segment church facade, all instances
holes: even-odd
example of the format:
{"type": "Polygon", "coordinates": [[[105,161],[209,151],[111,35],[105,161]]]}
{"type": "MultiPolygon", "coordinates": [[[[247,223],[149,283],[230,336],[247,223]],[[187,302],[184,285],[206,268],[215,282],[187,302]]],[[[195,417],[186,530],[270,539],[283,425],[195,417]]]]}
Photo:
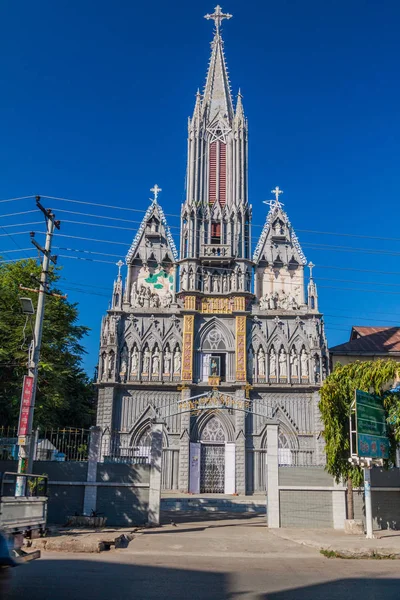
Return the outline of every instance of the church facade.
{"type": "Polygon", "coordinates": [[[210,18],[216,23],[204,93],[197,93],[193,115],[188,126],[186,200],[181,209],[180,249],[176,248],[159,200],[160,187],[153,186],[153,198],[126,258],[127,276],[123,283],[121,268],[114,284],[111,306],[102,322],[99,359],[97,424],[104,429],[103,455],[122,459],[145,454],[150,444],[150,426],[155,417],[164,421],[163,454],[163,488],[200,493],[252,493],[265,490],[267,423],[279,423],[279,463],[306,466],[323,464],[324,456],[318,407],[319,389],[328,369],[328,349],[310,262],[307,286],[305,278],[306,260],[294,230],[280,200],[281,191],[275,187],[262,232],[253,251],[251,223],[252,213],[248,198],[248,126],[240,93],[233,105],[220,28],[221,20],[231,18],[217,6],[210,18]]]}

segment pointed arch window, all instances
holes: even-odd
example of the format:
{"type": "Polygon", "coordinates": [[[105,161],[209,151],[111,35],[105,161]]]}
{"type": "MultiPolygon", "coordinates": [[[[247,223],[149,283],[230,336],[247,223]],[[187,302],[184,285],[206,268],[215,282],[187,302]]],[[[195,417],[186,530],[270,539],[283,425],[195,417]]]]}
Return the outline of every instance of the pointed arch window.
{"type": "Polygon", "coordinates": [[[213,415],[207,422],[201,434],[201,441],[211,443],[225,443],[226,439],[225,431],[219,418],[213,415]]]}
{"type": "Polygon", "coordinates": [[[220,244],[221,242],[221,224],[222,223],[213,221],[211,224],[211,243],[214,244],[220,244]]]}

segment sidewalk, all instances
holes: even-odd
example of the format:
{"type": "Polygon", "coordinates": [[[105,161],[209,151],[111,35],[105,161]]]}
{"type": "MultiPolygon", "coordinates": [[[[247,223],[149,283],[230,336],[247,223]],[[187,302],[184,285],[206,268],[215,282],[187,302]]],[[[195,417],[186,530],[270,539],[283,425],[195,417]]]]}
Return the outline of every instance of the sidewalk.
{"type": "Polygon", "coordinates": [[[269,532],[278,537],[298,544],[317,549],[321,551],[328,556],[343,558],[383,558],[400,559],[400,531],[388,530],[380,530],[374,532],[374,539],[366,539],[365,535],[347,535],[342,531],[330,529],[269,529],[269,532]]]}

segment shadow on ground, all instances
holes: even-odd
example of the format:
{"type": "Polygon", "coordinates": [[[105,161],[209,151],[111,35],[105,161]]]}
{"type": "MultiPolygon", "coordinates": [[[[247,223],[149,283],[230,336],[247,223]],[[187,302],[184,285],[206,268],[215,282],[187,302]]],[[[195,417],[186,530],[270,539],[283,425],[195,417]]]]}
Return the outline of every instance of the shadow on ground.
{"type": "MultiPolygon", "coordinates": [[[[1,596],[2,600],[19,600],[24,597],[34,600],[75,600],[83,598],[87,600],[108,600],[121,597],[127,600],[157,600],[165,598],[169,600],[248,600],[343,600],[379,599],[392,600],[399,597],[399,579],[357,578],[346,578],[320,584],[279,591],[270,591],[271,584],[262,571],[256,577],[254,572],[238,585],[234,575],[222,572],[213,572],[193,569],[167,568],[154,565],[120,564],[117,557],[112,563],[101,560],[69,560],[59,559],[49,560],[43,559],[16,570],[11,585],[11,590],[1,596]]],[[[287,584],[283,578],[282,589],[287,584]]]]}

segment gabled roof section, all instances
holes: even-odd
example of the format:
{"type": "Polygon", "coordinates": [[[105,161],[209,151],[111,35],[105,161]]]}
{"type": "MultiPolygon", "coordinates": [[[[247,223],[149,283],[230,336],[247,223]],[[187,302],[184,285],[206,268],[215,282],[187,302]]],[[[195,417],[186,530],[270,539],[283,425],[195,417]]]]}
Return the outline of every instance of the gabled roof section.
{"type": "Polygon", "coordinates": [[[155,197],[147,210],[126,257],[126,263],[128,264],[140,245],[142,239],[146,234],[146,226],[148,222],[154,216],[158,219],[164,231],[165,238],[167,239],[170,250],[175,260],[178,258],[178,253],[162,208],[155,197]]]}
{"type": "Polygon", "coordinates": [[[358,326],[352,328],[350,336],[350,341],[333,347],[328,350],[333,354],[338,355],[343,354],[364,355],[387,355],[400,353],[400,327],[370,327],[358,326]]]}
{"type": "Polygon", "coordinates": [[[229,78],[225,60],[222,37],[217,29],[212,44],[212,51],[203,95],[202,112],[207,114],[207,121],[212,122],[219,117],[221,119],[227,119],[228,123],[231,124],[234,113],[229,78]]]}
{"type": "Polygon", "coordinates": [[[273,235],[272,228],[273,224],[279,219],[286,225],[289,235],[291,243],[296,252],[299,261],[303,266],[307,264],[307,260],[304,254],[299,241],[286,213],[283,209],[282,204],[279,200],[270,201],[270,208],[260,237],[253,255],[253,261],[256,262],[259,260],[263,253],[267,239],[273,235]]]}

